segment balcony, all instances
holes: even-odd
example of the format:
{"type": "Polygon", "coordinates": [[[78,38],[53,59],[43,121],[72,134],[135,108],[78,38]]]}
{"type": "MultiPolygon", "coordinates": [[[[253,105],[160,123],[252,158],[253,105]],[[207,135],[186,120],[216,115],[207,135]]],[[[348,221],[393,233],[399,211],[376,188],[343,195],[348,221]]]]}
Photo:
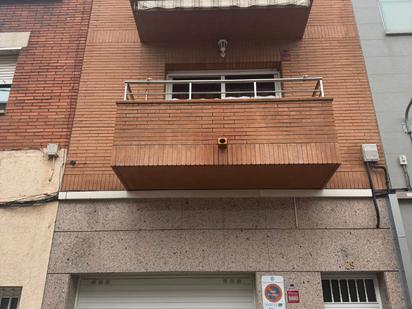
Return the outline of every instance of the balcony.
{"type": "Polygon", "coordinates": [[[229,40],[242,39],[298,39],[302,38],[308,19],[313,0],[255,0],[251,1],[245,0],[131,0],[133,10],[141,42],[155,42],[197,40],[214,40],[225,39],[229,40]]]}
{"type": "MultiPolygon", "coordinates": [[[[182,189],[319,189],[324,187],[340,164],[333,116],[332,99],[324,97],[322,80],[318,78],[302,78],[251,80],[204,80],[130,81],[125,84],[124,101],[118,102],[112,158],[112,167],[127,190],[182,189]],[[213,84],[217,82],[227,84],[252,85],[250,90],[244,91],[237,87],[236,93],[224,93],[227,99],[215,98],[193,99],[197,94],[196,85],[213,84]],[[189,92],[169,93],[171,83],[180,85],[177,89],[189,89],[189,92]],[[263,87],[266,83],[282,84],[282,88],[274,87],[270,91],[263,87]],[[177,95],[184,95],[189,99],[172,99],[177,95]],[[317,86],[308,88],[310,82],[317,86]]],[[[209,91],[202,96],[207,97],[214,93],[209,91]]]]}

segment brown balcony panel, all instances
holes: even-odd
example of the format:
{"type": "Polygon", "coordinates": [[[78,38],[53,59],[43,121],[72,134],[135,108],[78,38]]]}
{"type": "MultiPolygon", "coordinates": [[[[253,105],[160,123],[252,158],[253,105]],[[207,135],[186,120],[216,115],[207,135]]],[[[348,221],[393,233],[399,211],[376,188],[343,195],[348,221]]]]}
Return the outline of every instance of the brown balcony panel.
{"type": "Polygon", "coordinates": [[[230,101],[216,100],[176,101],[118,103],[116,124],[112,160],[112,167],[127,190],[171,189],[253,189],[260,188],[283,189],[315,189],[324,187],[341,163],[336,145],[336,137],[331,99],[322,98],[296,100],[284,99],[234,100],[230,101]],[[217,142],[219,137],[228,138],[228,145],[226,149],[219,148],[217,142]]]}
{"type": "Polygon", "coordinates": [[[171,9],[157,8],[143,10],[139,9],[135,9],[135,18],[141,42],[154,42],[196,40],[214,40],[225,39],[229,40],[244,39],[299,39],[303,36],[308,19],[310,10],[310,6],[268,6],[260,7],[238,8],[234,7],[212,8],[175,8],[171,9]]]}

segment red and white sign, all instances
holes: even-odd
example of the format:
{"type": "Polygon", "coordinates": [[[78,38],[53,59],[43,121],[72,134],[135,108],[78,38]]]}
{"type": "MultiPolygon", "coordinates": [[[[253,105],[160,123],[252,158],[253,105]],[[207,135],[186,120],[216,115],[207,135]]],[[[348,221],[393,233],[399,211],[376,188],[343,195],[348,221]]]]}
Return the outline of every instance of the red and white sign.
{"type": "Polygon", "coordinates": [[[287,303],[300,303],[300,299],[299,290],[287,290],[287,303]]]}
{"type": "Polygon", "coordinates": [[[285,308],[285,301],[284,282],[283,277],[279,276],[262,276],[262,301],[264,309],[270,309],[285,308]]]}

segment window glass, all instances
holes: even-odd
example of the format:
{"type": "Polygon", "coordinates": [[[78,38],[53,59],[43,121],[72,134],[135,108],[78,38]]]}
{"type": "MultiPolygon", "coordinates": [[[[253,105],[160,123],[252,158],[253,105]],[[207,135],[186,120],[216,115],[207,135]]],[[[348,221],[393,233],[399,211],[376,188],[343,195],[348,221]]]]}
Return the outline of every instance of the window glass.
{"type": "Polygon", "coordinates": [[[3,102],[7,102],[8,100],[11,87],[11,85],[0,85],[0,103],[3,102]]]}
{"type": "MultiPolygon", "coordinates": [[[[230,83],[226,83],[226,98],[235,97],[240,98],[244,97],[249,98],[255,96],[254,89],[254,82],[236,83],[232,83],[228,82],[230,83]]],[[[256,82],[256,97],[272,97],[276,96],[276,86],[275,82],[256,82]]],[[[273,79],[275,75],[271,74],[262,74],[260,75],[230,75],[225,77],[226,80],[237,79],[250,79],[254,80],[259,79],[273,79]]]]}
{"type": "Polygon", "coordinates": [[[10,305],[10,309],[17,309],[18,302],[18,298],[12,298],[11,301],[10,305]]]}
{"type": "Polygon", "coordinates": [[[358,302],[357,291],[355,280],[348,280],[349,289],[351,301],[354,302],[358,302]]]}
{"type": "Polygon", "coordinates": [[[373,280],[367,279],[369,280],[365,280],[366,290],[369,302],[376,302],[377,300],[374,285],[373,280]]]}
{"type": "Polygon", "coordinates": [[[332,302],[332,295],[330,285],[330,281],[328,280],[322,280],[322,286],[324,302],[332,302]]]}
{"type": "Polygon", "coordinates": [[[199,75],[192,74],[185,76],[175,76],[171,75],[171,79],[176,81],[181,80],[188,81],[187,83],[172,84],[168,91],[170,92],[167,97],[173,99],[189,99],[189,81],[196,80],[196,81],[209,80],[216,80],[222,82],[208,82],[202,83],[196,82],[192,83],[191,94],[191,99],[218,99],[268,97],[276,97],[281,95],[275,91],[280,88],[280,84],[276,82],[256,82],[256,93],[253,79],[254,80],[263,79],[271,79],[275,78],[275,73],[259,74],[235,74],[229,72],[225,73],[214,75],[213,74],[203,75],[200,72],[199,75]],[[230,82],[230,80],[249,80],[244,82],[230,82]]]}
{"type": "Polygon", "coordinates": [[[380,6],[384,23],[386,33],[390,34],[405,33],[412,33],[412,0],[380,0],[380,6]]]}
{"type": "Polygon", "coordinates": [[[340,293],[339,287],[338,280],[331,280],[332,288],[332,290],[334,302],[341,302],[340,293]]]}
{"type": "Polygon", "coordinates": [[[11,87],[10,85],[0,85],[0,112],[4,113],[9,96],[10,91],[11,87]]]}
{"type": "MultiPolygon", "coordinates": [[[[192,83],[192,99],[212,99],[221,98],[221,83],[192,83]]],[[[172,89],[172,99],[189,99],[189,83],[182,84],[173,84],[172,89]]],[[[190,76],[183,77],[176,77],[172,80],[219,80],[222,78],[219,76],[210,76],[206,77],[190,76]]]]}
{"type": "Polygon", "coordinates": [[[366,302],[366,294],[364,284],[364,280],[356,280],[358,290],[359,300],[361,302],[366,302]]]}
{"type": "Polygon", "coordinates": [[[342,302],[349,302],[349,296],[348,289],[347,280],[340,280],[339,283],[340,283],[342,299],[342,302]]]}

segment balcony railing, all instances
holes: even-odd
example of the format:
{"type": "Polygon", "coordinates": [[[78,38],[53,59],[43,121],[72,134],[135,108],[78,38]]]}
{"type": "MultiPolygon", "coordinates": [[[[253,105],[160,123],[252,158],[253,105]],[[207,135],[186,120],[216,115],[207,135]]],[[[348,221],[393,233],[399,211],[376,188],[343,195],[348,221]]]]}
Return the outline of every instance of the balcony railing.
{"type": "Polygon", "coordinates": [[[221,79],[201,80],[154,80],[150,79],[144,80],[131,80],[125,81],[124,90],[124,101],[156,100],[172,100],[183,99],[187,100],[200,99],[221,99],[274,98],[288,97],[289,98],[297,97],[301,98],[308,97],[325,97],[322,77],[299,77],[297,78],[244,79],[229,79],[225,80],[221,79]],[[209,85],[220,85],[221,91],[200,91],[196,90],[198,85],[206,86],[209,85]],[[243,85],[243,88],[231,91],[226,90],[228,85],[236,85],[243,85]],[[174,91],[173,87],[177,85],[182,86],[178,91],[174,91]]]}

